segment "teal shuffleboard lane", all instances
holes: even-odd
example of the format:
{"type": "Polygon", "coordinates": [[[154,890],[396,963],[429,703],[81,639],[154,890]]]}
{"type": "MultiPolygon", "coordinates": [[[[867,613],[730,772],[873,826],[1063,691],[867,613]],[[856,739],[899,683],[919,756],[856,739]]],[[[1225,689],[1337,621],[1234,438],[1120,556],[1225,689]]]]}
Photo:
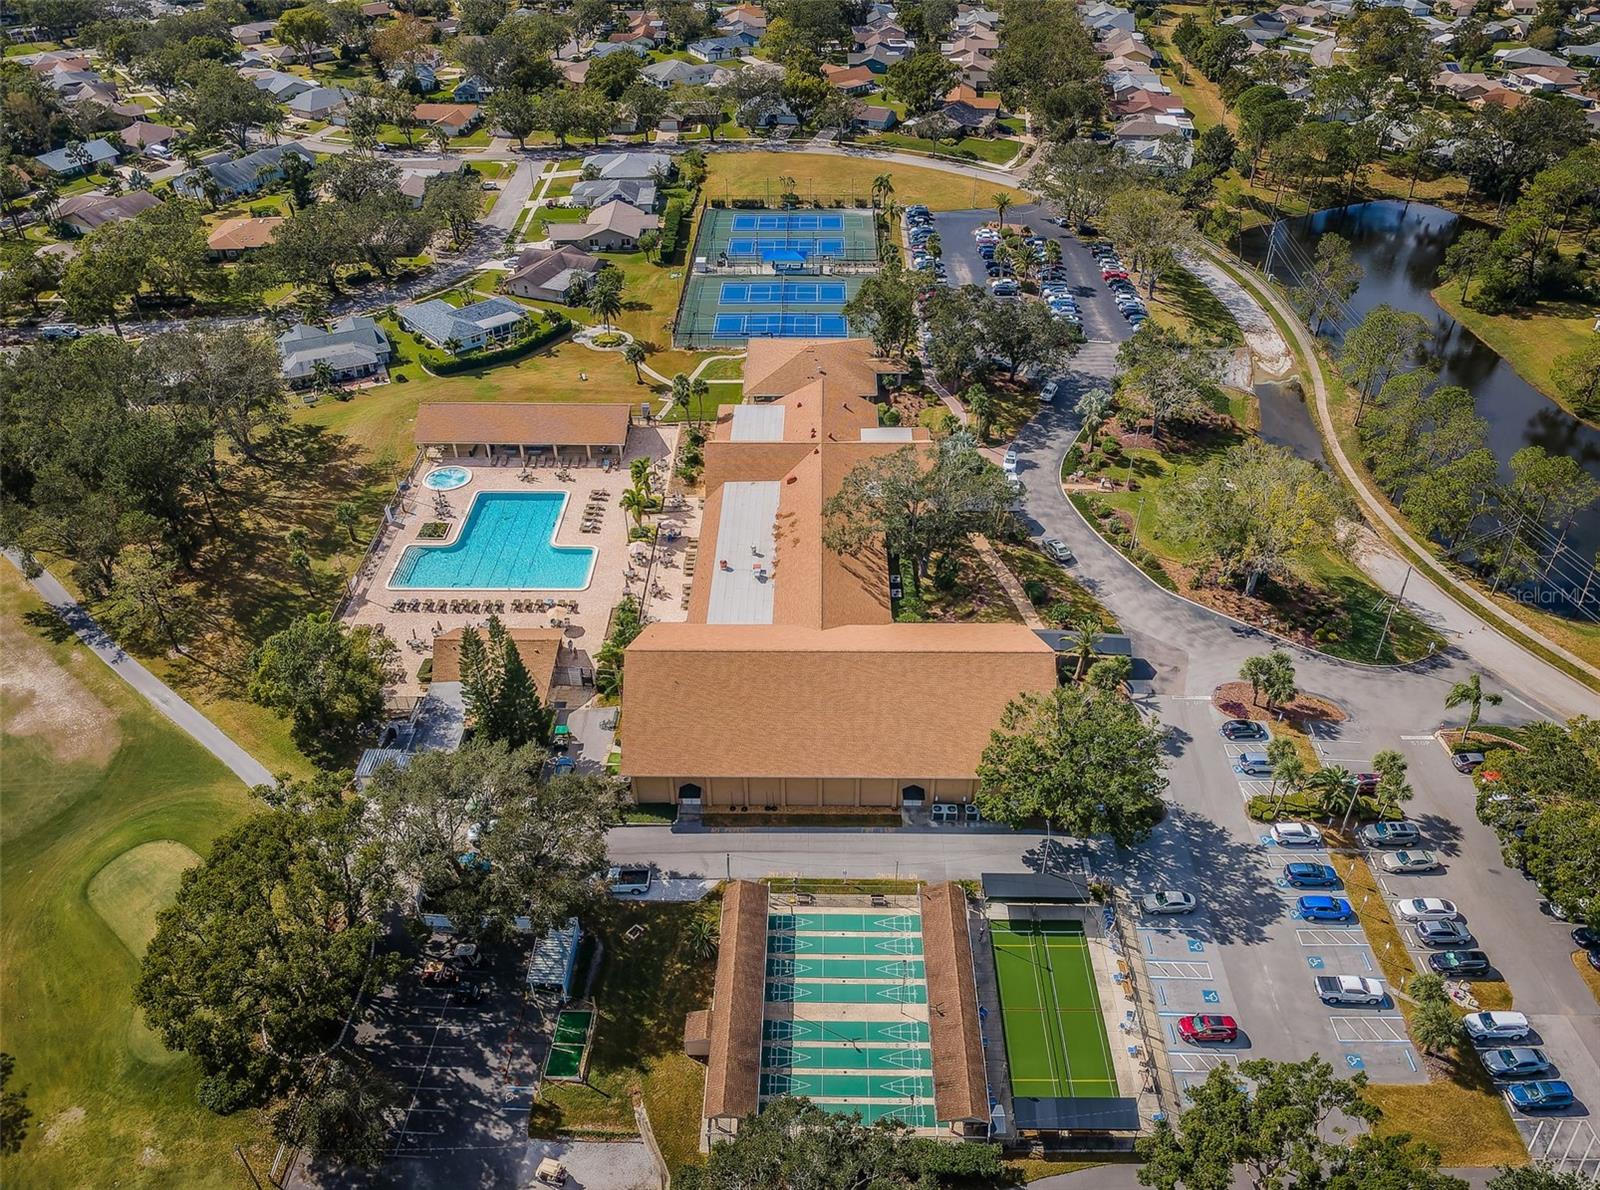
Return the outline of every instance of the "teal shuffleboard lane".
{"type": "Polygon", "coordinates": [[[796,955],[788,957],[768,957],[766,964],[767,978],[823,980],[925,980],[925,965],[922,959],[887,957],[851,957],[796,955]]]}
{"type": "Polygon", "coordinates": [[[852,1020],[840,1021],[821,1021],[801,1019],[765,1020],[763,1027],[763,1041],[866,1043],[893,1044],[927,1042],[930,1036],[927,1022],[915,1020],[869,1021],[852,1020]]]}
{"type": "Polygon", "coordinates": [[[779,979],[766,982],[765,1001],[776,1003],[887,1004],[925,1004],[928,1000],[926,983],[837,983],[779,979]]]}
{"type": "Polygon", "coordinates": [[[920,913],[891,910],[864,912],[850,910],[830,911],[809,907],[803,911],[792,913],[769,913],[768,932],[819,933],[913,933],[921,936],[920,913]]]}
{"type": "Polygon", "coordinates": [[[762,1066],[766,1069],[783,1069],[793,1073],[820,1071],[908,1071],[931,1070],[931,1050],[925,1046],[767,1045],[762,1050],[762,1066]]]}
{"type": "Polygon", "coordinates": [[[772,933],[768,939],[768,954],[849,955],[896,955],[919,956],[923,953],[923,943],[920,935],[904,934],[858,934],[772,933]]]}
{"type": "Polygon", "coordinates": [[[760,1094],[764,1097],[784,1095],[801,1095],[819,1099],[835,1099],[853,1102],[864,1100],[931,1099],[934,1093],[932,1076],[909,1074],[820,1074],[766,1072],[761,1075],[760,1094]]]}

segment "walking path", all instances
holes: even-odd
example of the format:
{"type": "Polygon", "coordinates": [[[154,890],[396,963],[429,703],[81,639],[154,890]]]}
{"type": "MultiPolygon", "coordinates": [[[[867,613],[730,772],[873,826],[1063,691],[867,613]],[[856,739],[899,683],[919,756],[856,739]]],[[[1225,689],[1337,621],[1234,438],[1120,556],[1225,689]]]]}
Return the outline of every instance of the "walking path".
{"type": "Polygon", "coordinates": [[[1043,629],[1047,626],[1034,607],[1020,582],[994,548],[991,542],[983,535],[975,535],[973,540],[977,553],[989,567],[1021,616],[1025,625],[1032,629],[1043,629]]]}
{"type": "MultiPolygon", "coordinates": [[[[1435,592],[1440,599],[1432,609],[1460,635],[1473,637],[1470,653],[1519,685],[1549,695],[1553,687],[1564,695],[1560,701],[1582,708],[1594,706],[1595,693],[1502,633],[1504,629],[1529,638],[1538,635],[1506,613],[1489,598],[1448,571],[1379,500],[1346,453],[1334,429],[1327,388],[1308,332],[1277,292],[1249,274],[1244,274],[1244,285],[1257,300],[1266,302],[1279,314],[1295,338],[1298,351],[1307,362],[1318,422],[1328,451],[1372,519],[1383,527],[1421,562],[1422,573],[1413,572],[1413,581],[1426,585],[1447,584],[1473,604],[1470,610],[1441,591],[1435,592]]],[[[1545,638],[1536,638],[1546,651],[1600,682],[1600,668],[1545,638]]],[[[1408,587],[1408,596],[1422,601],[1423,593],[1408,587]]]]}
{"type": "MultiPolygon", "coordinates": [[[[47,570],[28,580],[37,593],[90,650],[111,668],[113,672],[209,751],[248,786],[277,784],[270,772],[201,713],[122,649],[47,570]]],[[[18,557],[8,549],[4,554],[9,562],[26,575],[18,557]]]]}

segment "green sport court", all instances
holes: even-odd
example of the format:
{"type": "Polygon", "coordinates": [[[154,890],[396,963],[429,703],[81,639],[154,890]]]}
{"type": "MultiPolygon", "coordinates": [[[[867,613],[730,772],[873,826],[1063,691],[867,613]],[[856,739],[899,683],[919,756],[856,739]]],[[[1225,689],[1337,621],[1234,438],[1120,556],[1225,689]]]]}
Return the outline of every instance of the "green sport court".
{"type": "Polygon", "coordinates": [[[868,1124],[888,1117],[918,1128],[936,1128],[929,1024],[926,1019],[927,990],[920,914],[899,909],[862,910],[808,907],[792,912],[773,911],[768,918],[765,1000],[771,1017],[763,1021],[760,1088],[762,1099],[788,1094],[809,1096],[821,1109],[842,1114],[858,1112],[868,1124]],[[850,1020],[810,1019],[803,1015],[812,1004],[827,1013],[827,1006],[852,1005],[850,1020]]]}
{"type": "Polygon", "coordinates": [[[546,1063],[545,1077],[558,1080],[573,1080],[579,1077],[594,1015],[590,1010],[565,1010],[558,1015],[549,1056],[546,1063]]]}
{"type": "Polygon", "coordinates": [[[1119,1095],[1110,1049],[1082,922],[1065,920],[991,921],[990,930],[1001,1002],[1006,1052],[1013,1096],[1033,1098],[1114,1098],[1119,1095]]]}

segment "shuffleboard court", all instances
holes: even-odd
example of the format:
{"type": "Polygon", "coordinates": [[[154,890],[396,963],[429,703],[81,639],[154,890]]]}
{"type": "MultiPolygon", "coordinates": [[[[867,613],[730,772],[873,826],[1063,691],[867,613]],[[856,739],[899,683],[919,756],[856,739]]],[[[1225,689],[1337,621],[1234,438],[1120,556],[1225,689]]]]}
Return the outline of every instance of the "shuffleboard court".
{"type": "Polygon", "coordinates": [[[796,313],[772,314],[719,314],[715,317],[713,337],[719,339],[732,339],[754,337],[842,338],[848,334],[848,321],[843,315],[796,313]]]}
{"type": "Polygon", "coordinates": [[[815,1102],[817,1107],[832,1114],[850,1115],[858,1113],[864,1123],[870,1126],[883,1119],[899,1120],[912,1128],[932,1129],[936,1126],[935,1112],[931,1105],[897,1106],[886,1103],[860,1103],[823,1100],[815,1102]]]}
{"type": "Polygon", "coordinates": [[[763,213],[743,213],[732,215],[731,230],[750,232],[783,231],[841,231],[845,226],[843,214],[835,213],[767,212],[763,213]]]}
{"type": "Polygon", "coordinates": [[[924,1004],[928,1001],[926,983],[837,983],[781,979],[767,981],[765,995],[766,1001],[780,1003],[865,1004],[924,1004]]]}
{"type": "Polygon", "coordinates": [[[906,1071],[932,1070],[931,1051],[927,1046],[864,1047],[842,1044],[807,1046],[768,1046],[763,1048],[762,1063],[764,1068],[783,1068],[801,1071],[906,1071]]]}
{"type": "Polygon", "coordinates": [[[880,1074],[777,1073],[764,1072],[761,1076],[760,1094],[764,1096],[803,1095],[818,1098],[851,1100],[924,1098],[932,1100],[933,1090],[933,1077],[922,1075],[880,1074]]]}
{"type": "Polygon", "coordinates": [[[915,933],[920,937],[921,926],[920,915],[907,913],[823,912],[809,909],[802,913],[775,913],[768,916],[768,932],[782,931],[797,933],[811,932],[886,933],[915,933]]]}
{"type": "Polygon", "coordinates": [[[925,979],[925,972],[923,960],[887,957],[867,958],[828,956],[798,958],[768,957],[766,968],[767,978],[795,978],[825,980],[886,980],[925,979]]]}
{"type": "Polygon", "coordinates": [[[841,1021],[820,1021],[801,1019],[764,1021],[763,1041],[866,1043],[890,1044],[928,1042],[929,1030],[926,1022],[917,1020],[876,1021],[845,1020],[841,1021]]]}
{"type": "Polygon", "coordinates": [[[768,954],[783,955],[921,955],[923,950],[921,937],[908,935],[813,934],[773,934],[769,936],[768,954]]]}
{"type": "Polygon", "coordinates": [[[1086,939],[1081,923],[1071,921],[991,922],[991,937],[1001,1001],[1006,1050],[1014,1096],[1043,1098],[1115,1098],[1118,1090],[1086,939]]]}
{"type": "Polygon", "coordinates": [[[824,303],[843,305],[847,299],[847,286],[841,282],[816,282],[784,280],[768,282],[723,282],[720,294],[720,304],[724,307],[747,305],[817,304],[824,303]]]}

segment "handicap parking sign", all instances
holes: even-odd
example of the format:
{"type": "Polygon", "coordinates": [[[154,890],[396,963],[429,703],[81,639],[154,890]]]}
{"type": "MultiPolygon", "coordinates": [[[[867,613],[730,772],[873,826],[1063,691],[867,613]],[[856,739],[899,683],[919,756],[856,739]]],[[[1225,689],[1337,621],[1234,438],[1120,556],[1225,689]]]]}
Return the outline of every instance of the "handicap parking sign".
{"type": "Polygon", "coordinates": [[[1291,909],[1288,914],[1292,920],[1302,920],[1302,915],[1298,909],[1291,909]]]}
{"type": "Polygon", "coordinates": [[[1307,956],[1308,966],[1314,970],[1319,970],[1324,968],[1324,960],[1322,956],[1316,955],[1307,956]]]}
{"type": "Polygon", "coordinates": [[[1203,1002],[1207,1004],[1220,1004],[1220,995],[1217,990],[1209,989],[1202,989],[1202,994],[1203,1002]]]}
{"type": "Polygon", "coordinates": [[[1364,1059],[1360,1056],[1356,1054],[1345,1054],[1344,1057],[1348,1068],[1354,1071],[1360,1071],[1364,1069],[1364,1059]]]}
{"type": "Polygon", "coordinates": [[[1275,886],[1279,888],[1289,888],[1290,886],[1288,880],[1282,877],[1278,877],[1275,882],[1275,886]]]}
{"type": "Polygon", "coordinates": [[[1192,953],[1202,953],[1204,949],[1204,945],[1202,941],[1195,939],[1187,939],[1188,950],[1192,953]]]}
{"type": "Polygon", "coordinates": [[[1275,841],[1270,834],[1262,834],[1260,837],[1260,841],[1263,846],[1271,847],[1275,845],[1275,841]]]}

